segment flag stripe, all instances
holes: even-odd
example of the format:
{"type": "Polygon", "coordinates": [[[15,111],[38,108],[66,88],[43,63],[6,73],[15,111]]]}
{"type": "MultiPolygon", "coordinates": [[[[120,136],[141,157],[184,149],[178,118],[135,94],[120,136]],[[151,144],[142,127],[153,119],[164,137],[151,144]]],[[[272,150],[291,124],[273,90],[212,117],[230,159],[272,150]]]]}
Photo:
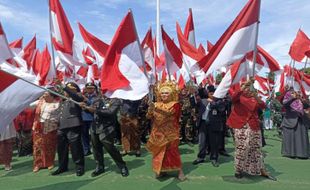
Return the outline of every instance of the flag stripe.
{"type": "Polygon", "coordinates": [[[1,94],[3,90],[4,90],[18,79],[16,77],[5,72],[1,70],[0,69],[0,74],[1,78],[0,83],[0,94],[1,94]]]}

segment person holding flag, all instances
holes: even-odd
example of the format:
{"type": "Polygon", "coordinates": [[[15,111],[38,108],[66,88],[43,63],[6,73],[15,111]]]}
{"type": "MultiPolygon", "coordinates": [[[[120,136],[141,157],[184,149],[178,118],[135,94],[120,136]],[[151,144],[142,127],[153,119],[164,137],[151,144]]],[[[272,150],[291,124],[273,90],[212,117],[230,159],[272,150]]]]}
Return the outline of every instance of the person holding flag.
{"type": "Polygon", "coordinates": [[[265,103],[257,96],[257,93],[253,86],[254,79],[251,79],[241,85],[241,89],[234,92],[232,96],[232,101],[233,105],[231,113],[227,121],[228,126],[234,129],[235,145],[235,177],[239,179],[243,177],[245,173],[252,175],[260,175],[276,182],[276,178],[267,173],[263,162],[261,132],[259,124],[258,112],[259,108],[263,109],[265,107],[265,103]]]}

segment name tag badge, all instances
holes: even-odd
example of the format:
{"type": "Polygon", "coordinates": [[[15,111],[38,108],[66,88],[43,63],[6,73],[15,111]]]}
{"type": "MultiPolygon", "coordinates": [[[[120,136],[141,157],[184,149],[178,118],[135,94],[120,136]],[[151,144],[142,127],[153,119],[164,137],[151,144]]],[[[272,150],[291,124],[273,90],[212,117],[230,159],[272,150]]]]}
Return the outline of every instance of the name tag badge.
{"type": "Polygon", "coordinates": [[[212,113],[212,115],[217,115],[217,110],[213,110],[212,113]]]}

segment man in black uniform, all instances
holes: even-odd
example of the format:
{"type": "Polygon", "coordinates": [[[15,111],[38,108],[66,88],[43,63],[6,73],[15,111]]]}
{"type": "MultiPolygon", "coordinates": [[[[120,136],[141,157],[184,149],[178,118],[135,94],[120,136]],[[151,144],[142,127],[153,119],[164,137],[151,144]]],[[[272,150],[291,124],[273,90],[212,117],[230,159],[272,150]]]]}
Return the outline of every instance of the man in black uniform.
{"type": "MultiPolygon", "coordinates": [[[[81,115],[81,109],[79,105],[68,100],[63,100],[60,104],[59,111],[60,109],[59,118],[59,127],[57,133],[58,146],[57,147],[58,159],[59,165],[57,170],[52,173],[52,175],[57,175],[62,173],[68,171],[68,164],[69,144],[72,158],[76,165],[76,175],[81,177],[84,173],[84,159],[83,148],[81,140],[81,128],[82,124],[81,115]]],[[[69,82],[63,90],[66,97],[71,98],[77,102],[82,102],[84,99],[80,93],[79,87],[74,82],[69,82]]]]}
{"type": "Polygon", "coordinates": [[[117,112],[120,107],[120,100],[103,97],[99,97],[95,99],[92,106],[88,106],[84,103],[80,104],[82,108],[91,112],[94,113],[94,122],[91,128],[91,140],[93,148],[93,154],[96,161],[96,167],[95,171],[91,174],[93,178],[94,177],[99,175],[105,172],[104,163],[103,146],[107,152],[108,152],[119,168],[123,177],[129,176],[129,173],[125,163],[122,158],[122,156],[117,148],[115,147],[114,142],[115,129],[117,122],[117,112]]]}
{"type": "Polygon", "coordinates": [[[225,123],[225,119],[227,107],[227,103],[226,99],[222,98],[220,99],[213,97],[210,101],[210,108],[208,116],[209,120],[208,132],[210,140],[210,158],[211,162],[214,167],[218,167],[219,166],[218,159],[220,148],[221,143],[223,136],[223,132],[225,123]]]}

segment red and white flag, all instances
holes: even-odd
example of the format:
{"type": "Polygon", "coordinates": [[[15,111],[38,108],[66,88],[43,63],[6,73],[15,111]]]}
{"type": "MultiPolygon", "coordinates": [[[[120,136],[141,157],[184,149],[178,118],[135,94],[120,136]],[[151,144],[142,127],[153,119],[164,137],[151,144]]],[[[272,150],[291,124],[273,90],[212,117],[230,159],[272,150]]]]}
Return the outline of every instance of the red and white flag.
{"type": "Polygon", "coordinates": [[[32,64],[36,51],[36,34],[23,49],[18,55],[17,57],[23,58],[21,59],[24,60],[22,67],[28,69],[26,70],[31,71],[32,64]]]}
{"type": "Polygon", "coordinates": [[[206,54],[206,51],[202,44],[199,44],[198,51],[202,54],[206,54]]]}
{"type": "Polygon", "coordinates": [[[186,40],[185,36],[183,35],[180,27],[178,23],[176,23],[176,27],[178,39],[184,62],[180,71],[185,78],[186,83],[190,80],[190,74],[192,74],[196,78],[198,85],[202,82],[205,77],[205,73],[204,72],[200,70],[200,68],[195,66],[195,64],[206,54],[204,54],[200,52],[186,40]]]}
{"type": "Polygon", "coordinates": [[[18,68],[22,65],[25,65],[25,70],[26,68],[26,64],[22,59],[17,56],[15,56],[13,51],[12,50],[9,46],[5,33],[2,27],[1,22],[0,25],[0,63],[3,70],[14,70],[18,68]]]}
{"type": "Polygon", "coordinates": [[[146,34],[141,44],[143,53],[144,55],[146,66],[146,67],[151,69],[152,70],[156,69],[155,68],[155,51],[154,44],[152,36],[152,32],[151,27],[146,34]]]}
{"type": "Polygon", "coordinates": [[[258,30],[259,17],[260,7],[260,0],[249,0],[248,2],[233,22],[217,42],[207,55],[201,59],[198,63],[203,70],[208,74],[209,74],[238,60],[244,57],[245,54],[253,50],[256,45],[256,37],[258,30]]]}
{"type": "Polygon", "coordinates": [[[1,117],[0,118],[0,127],[6,126],[13,121],[14,118],[32,102],[42,95],[45,90],[22,80],[13,75],[7,73],[1,70],[0,71],[0,108],[1,106],[0,113],[1,117]]]}
{"type": "Polygon", "coordinates": [[[207,51],[210,52],[214,45],[215,44],[213,44],[209,41],[207,39],[207,51]]]}
{"type": "Polygon", "coordinates": [[[40,76],[39,84],[42,85],[46,85],[51,84],[56,77],[56,73],[55,66],[54,67],[52,60],[51,62],[51,57],[49,52],[48,49],[47,44],[44,49],[41,53],[41,60],[40,58],[41,66],[39,72],[39,78],[40,76]]]}
{"type": "Polygon", "coordinates": [[[21,37],[21,38],[14,41],[9,44],[9,46],[13,53],[17,55],[18,54],[20,53],[23,47],[22,44],[23,46],[23,37],[21,37]]]}
{"type": "Polygon", "coordinates": [[[172,75],[180,69],[181,69],[183,62],[183,57],[182,53],[179,48],[178,48],[174,42],[168,35],[164,30],[163,26],[162,25],[161,29],[163,45],[165,55],[166,67],[168,71],[169,74],[172,75]]]}
{"type": "Polygon", "coordinates": [[[6,36],[2,27],[1,22],[0,24],[0,63],[1,63],[6,60],[12,58],[14,56],[10,48],[9,47],[9,46],[6,36]]]}
{"type": "Polygon", "coordinates": [[[99,68],[101,68],[105,57],[109,47],[109,45],[102,41],[98,38],[89,32],[79,23],[78,22],[79,29],[84,41],[88,47],[87,51],[89,51],[88,54],[92,54],[94,58],[94,62],[93,63],[98,65],[99,68]]]}
{"type": "Polygon", "coordinates": [[[293,42],[290,47],[289,54],[293,60],[300,62],[302,62],[306,55],[306,52],[309,51],[310,51],[310,40],[304,32],[300,29],[299,29],[295,38],[293,42]]]}
{"type": "Polygon", "coordinates": [[[134,21],[133,16],[131,11],[129,11],[120,24],[114,36],[111,44],[108,50],[101,72],[101,88],[107,97],[114,98],[118,98],[132,100],[138,100],[144,97],[149,91],[149,87],[148,80],[146,76],[140,68],[144,64],[140,45],[136,30],[134,21]]]}
{"type": "MultiPolygon", "coordinates": [[[[270,70],[270,72],[275,72],[279,71],[283,69],[275,59],[266,51],[261,47],[258,44],[257,49],[256,63],[255,66],[256,67],[255,69],[259,71],[260,70],[264,67],[270,70]]],[[[248,53],[246,57],[247,57],[247,60],[251,62],[252,65],[253,61],[253,51],[249,53],[248,53]]]]}
{"type": "Polygon", "coordinates": [[[255,89],[256,89],[262,93],[263,95],[267,95],[267,97],[272,90],[272,87],[271,86],[273,82],[269,81],[269,79],[267,78],[265,78],[257,75],[253,78],[255,78],[255,81],[253,85],[255,89]]]}
{"type": "Polygon", "coordinates": [[[49,0],[50,14],[50,21],[52,38],[52,42],[55,49],[59,57],[61,63],[66,67],[76,65],[80,66],[82,64],[79,60],[76,49],[77,45],[74,41],[74,34],[69,22],[59,0],[49,0]]]}
{"type": "Polygon", "coordinates": [[[192,46],[196,48],[195,34],[194,25],[193,17],[192,13],[192,9],[190,7],[189,11],[189,15],[184,29],[184,35],[187,40],[192,46]]]}
{"type": "Polygon", "coordinates": [[[247,59],[243,58],[232,65],[225,75],[214,93],[214,95],[213,96],[217,98],[224,98],[228,92],[231,86],[232,86],[238,83],[249,74],[253,71],[250,68],[249,70],[249,65],[246,60],[247,59]]]}

